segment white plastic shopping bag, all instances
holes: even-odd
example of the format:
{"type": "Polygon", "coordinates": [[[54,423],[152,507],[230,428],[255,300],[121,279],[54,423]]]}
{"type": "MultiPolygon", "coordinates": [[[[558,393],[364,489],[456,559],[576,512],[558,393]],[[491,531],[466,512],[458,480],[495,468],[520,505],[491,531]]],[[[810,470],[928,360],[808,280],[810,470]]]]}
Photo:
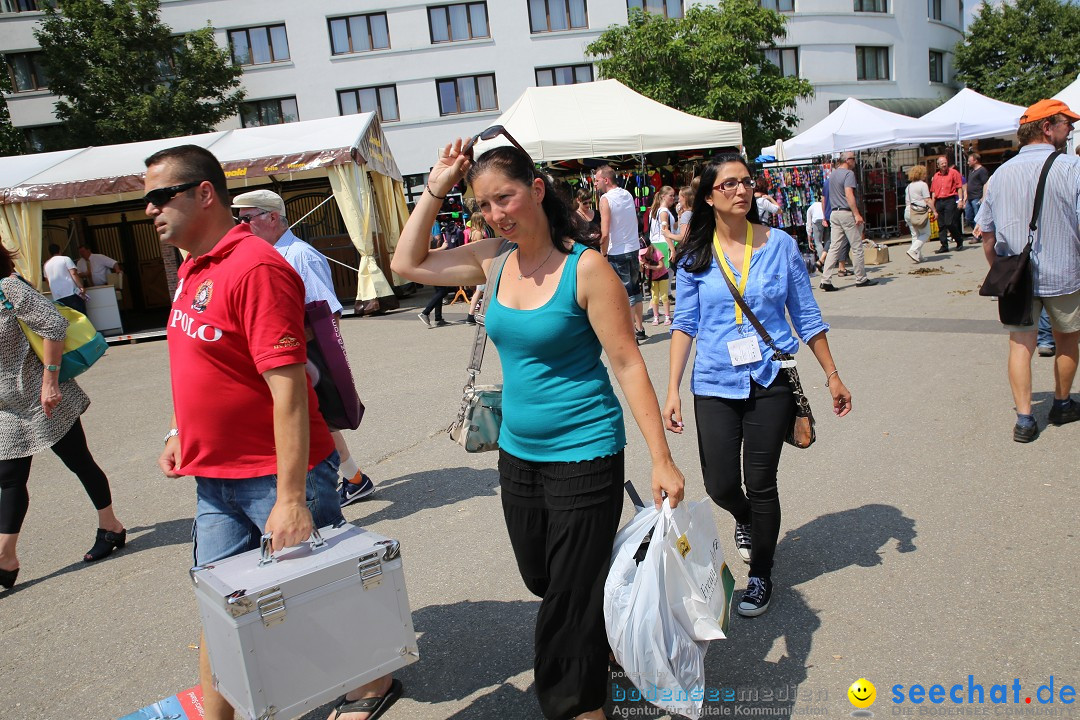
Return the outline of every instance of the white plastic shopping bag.
{"type": "Polygon", "coordinates": [[[701,717],[705,682],[703,662],[709,639],[725,637],[727,604],[720,613],[715,607],[718,595],[730,597],[730,591],[716,592],[708,586],[709,573],[716,572],[719,587],[731,587],[730,571],[725,585],[722,552],[705,538],[716,533],[708,500],[696,505],[704,505],[704,513],[691,504],[681,512],[682,506],[673,512],[666,500],[661,511],[651,508],[642,509],[616,537],[612,564],[605,586],[605,616],[608,639],[614,655],[644,699],[665,710],[693,718],[701,717]]]}
{"type": "Polygon", "coordinates": [[[664,544],[665,560],[664,565],[666,597],[675,619],[693,639],[701,641],[725,639],[728,631],[732,598],[734,593],[734,579],[725,560],[710,500],[693,503],[685,502],[672,509],[665,503],[663,512],[667,514],[667,534],[664,544]]]}

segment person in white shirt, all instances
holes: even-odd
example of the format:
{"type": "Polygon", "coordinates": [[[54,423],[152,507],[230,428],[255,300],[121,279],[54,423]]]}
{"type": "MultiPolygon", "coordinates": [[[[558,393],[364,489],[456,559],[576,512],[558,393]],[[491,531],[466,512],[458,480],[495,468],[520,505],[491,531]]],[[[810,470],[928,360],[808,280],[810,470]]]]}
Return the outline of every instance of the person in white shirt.
{"type": "Polygon", "coordinates": [[[61,254],[60,246],[54,243],[49,246],[50,258],[43,266],[44,274],[48,280],[51,294],[54,301],[74,309],[82,313],[86,314],[86,296],[82,281],[79,277],[75,263],[68,257],[61,254]]]}
{"type": "Polygon", "coordinates": [[[817,200],[808,207],[806,214],[806,222],[805,226],[808,238],[811,242],[818,257],[816,265],[821,271],[827,252],[827,248],[824,242],[825,238],[825,228],[829,226],[824,214],[822,201],[817,200]]]}
{"type": "Polygon", "coordinates": [[[122,268],[120,263],[105,255],[92,252],[87,246],[80,246],[77,251],[81,258],[75,263],[79,274],[90,286],[99,286],[107,284],[107,277],[110,272],[121,272],[122,268]]]}
{"type": "MultiPolygon", "coordinates": [[[[232,202],[238,221],[250,224],[252,233],[272,244],[301,277],[305,288],[305,303],[325,299],[334,315],[335,323],[339,320],[342,306],[336,295],[329,264],[323,254],[291,232],[287,219],[284,201],[278,194],[268,190],[257,190],[237,195],[232,202]]],[[[340,458],[340,476],[339,499],[342,507],[370,496],[375,490],[374,482],[356,464],[341,430],[330,427],[331,433],[340,458]]]]}
{"type": "Polygon", "coordinates": [[[632,321],[636,337],[639,342],[646,339],[643,318],[643,297],[641,286],[639,255],[640,246],[636,208],[633,195],[616,184],[614,170],[606,165],[597,169],[594,175],[594,185],[600,196],[599,207],[601,218],[600,250],[618,275],[628,294],[632,321]]]}

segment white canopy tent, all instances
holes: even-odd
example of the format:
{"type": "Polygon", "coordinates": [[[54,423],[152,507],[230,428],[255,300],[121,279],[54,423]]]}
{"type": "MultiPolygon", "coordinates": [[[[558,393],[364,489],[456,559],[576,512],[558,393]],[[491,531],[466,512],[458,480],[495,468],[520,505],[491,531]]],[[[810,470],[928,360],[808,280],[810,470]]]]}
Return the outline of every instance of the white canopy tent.
{"type": "Polygon", "coordinates": [[[951,125],[955,130],[955,135],[951,140],[958,141],[1013,135],[1017,130],[1019,119],[1026,108],[989,98],[966,87],[939,107],[922,116],[921,120],[929,123],[951,125]]]}
{"type": "Polygon", "coordinates": [[[762,148],[762,154],[773,155],[780,161],[807,159],[826,154],[867,149],[896,147],[931,142],[951,141],[955,139],[955,129],[944,123],[933,123],[880,109],[850,97],[822,121],[793,138],[762,148]]]}
{"type": "MultiPolygon", "coordinates": [[[[493,123],[503,125],[536,162],[605,157],[715,147],[742,146],[741,124],[705,119],[673,109],[637,93],[616,80],[605,80],[589,83],[528,89],[493,123]]],[[[485,148],[508,144],[504,137],[478,144],[478,154],[485,148]]]]}
{"type": "Polygon", "coordinates": [[[1080,74],[1078,78],[1052,97],[1054,99],[1061,100],[1075,112],[1080,113],[1080,74]]]}
{"type": "Polygon", "coordinates": [[[37,286],[41,280],[42,210],[135,201],[143,195],[144,159],[161,149],[192,143],[209,149],[223,165],[230,188],[315,177],[327,177],[352,241],[361,256],[357,299],[366,300],[392,295],[392,289],[375,261],[374,235],[377,227],[384,231],[390,252],[408,215],[399,172],[375,113],[367,113],[295,123],[215,132],[189,136],[35,155],[0,158],[0,233],[6,246],[18,252],[17,266],[20,273],[37,286]]]}

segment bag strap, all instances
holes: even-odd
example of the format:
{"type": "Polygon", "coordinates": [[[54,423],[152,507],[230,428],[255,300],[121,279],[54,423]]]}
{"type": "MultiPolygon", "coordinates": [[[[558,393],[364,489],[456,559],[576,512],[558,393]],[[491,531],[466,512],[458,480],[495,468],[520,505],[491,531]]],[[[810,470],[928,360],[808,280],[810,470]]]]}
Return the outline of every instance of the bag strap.
{"type": "Polygon", "coordinates": [[[778,354],[783,354],[775,344],[771,337],[751,310],[740,293],[726,273],[722,271],[721,260],[718,255],[714,244],[712,247],[714,257],[719,267],[721,267],[721,273],[734,299],[764,341],[778,354]]]}
{"type": "Polygon", "coordinates": [[[1038,181],[1031,220],[1029,224],[1029,244],[1037,228],[1038,222],[1041,212],[1043,201],[1045,185],[1051,167],[1058,156],[1063,153],[1060,151],[1054,151],[1046,160],[1043,167],[1038,181]]]}
{"type": "Polygon", "coordinates": [[[479,312],[476,316],[477,329],[468,368],[471,383],[480,372],[486,346],[487,336],[484,319],[491,297],[495,292],[493,281],[499,280],[503,268],[514,245],[509,241],[504,239],[490,265],[485,281],[485,289],[479,312]]]}

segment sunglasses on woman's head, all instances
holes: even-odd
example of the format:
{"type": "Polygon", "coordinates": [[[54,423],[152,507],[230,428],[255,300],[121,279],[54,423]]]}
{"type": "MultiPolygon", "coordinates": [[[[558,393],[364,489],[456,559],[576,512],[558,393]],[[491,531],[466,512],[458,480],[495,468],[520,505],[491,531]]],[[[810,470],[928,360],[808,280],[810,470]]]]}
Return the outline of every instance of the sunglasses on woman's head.
{"type": "Polygon", "coordinates": [[[160,208],[165,205],[178,194],[185,191],[200,185],[203,181],[194,181],[186,183],[150,190],[143,198],[144,203],[148,203],[160,208]]]}
{"type": "Polygon", "coordinates": [[[484,130],[468,139],[462,148],[461,153],[466,155],[473,160],[473,149],[475,144],[478,140],[489,141],[501,135],[505,137],[515,147],[523,153],[528,155],[527,151],[507,132],[504,126],[500,125],[494,125],[484,130]]]}

